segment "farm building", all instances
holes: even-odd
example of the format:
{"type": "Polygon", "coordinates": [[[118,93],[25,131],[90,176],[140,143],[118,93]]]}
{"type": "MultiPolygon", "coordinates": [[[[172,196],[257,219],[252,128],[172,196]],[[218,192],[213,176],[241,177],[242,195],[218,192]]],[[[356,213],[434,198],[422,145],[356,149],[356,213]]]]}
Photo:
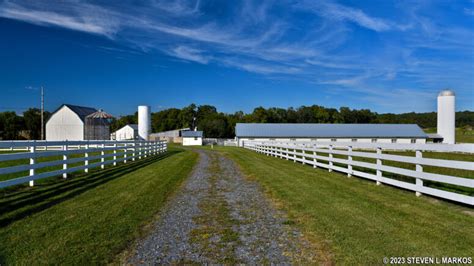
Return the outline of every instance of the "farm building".
{"type": "Polygon", "coordinates": [[[154,133],[150,134],[150,139],[153,140],[164,140],[175,143],[182,143],[182,132],[191,130],[189,129],[191,128],[181,128],[183,129],[179,129],[161,132],[154,133]]]}
{"type": "Polygon", "coordinates": [[[63,104],[55,111],[54,111],[49,119],[46,123],[46,140],[51,141],[76,140],[102,140],[109,139],[109,124],[111,116],[103,111],[94,108],[63,104]]]}
{"type": "Polygon", "coordinates": [[[111,139],[114,140],[133,140],[138,138],[138,124],[129,124],[119,129],[113,133],[111,135],[111,139]]]}
{"type": "Polygon", "coordinates": [[[203,142],[203,131],[193,131],[189,130],[187,131],[182,131],[181,134],[183,142],[183,146],[202,146],[203,142]]]}
{"type": "Polygon", "coordinates": [[[236,128],[236,137],[239,146],[243,146],[243,142],[250,140],[267,141],[326,141],[349,142],[367,142],[394,143],[425,143],[428,137],[418,125],[414,124],[280,124],[258,123],[237,123],[236,128]]]}

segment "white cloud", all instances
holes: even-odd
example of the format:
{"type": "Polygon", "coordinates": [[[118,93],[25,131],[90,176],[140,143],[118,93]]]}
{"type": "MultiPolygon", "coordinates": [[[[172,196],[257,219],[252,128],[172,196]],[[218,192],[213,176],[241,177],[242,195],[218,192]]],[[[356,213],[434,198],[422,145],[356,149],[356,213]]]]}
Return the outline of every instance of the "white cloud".
{"type": "Polygon", "coordinates": [[[38,25],[59,27],[96,34],[103,35],[112,38],[119,29],[121,27],[116,19],[102,8],[86,4],[76,5],[71,5],[74,9],[75,15],[67,15],[52,11],[30,9],[8,2],[6,2],[0,5],[0,17],[8,18],[27,22],[38,25]]]}
{"type": "Polygon", "coordinates": [[[210,59],[211,58],[202,54],[202,51],[190,47],[182,46],[177,46],[167,53],[170,55],[181,59],[183,59],[189,61],[197,62],[203,64],[207,64],[209,61],[210,59]]]}

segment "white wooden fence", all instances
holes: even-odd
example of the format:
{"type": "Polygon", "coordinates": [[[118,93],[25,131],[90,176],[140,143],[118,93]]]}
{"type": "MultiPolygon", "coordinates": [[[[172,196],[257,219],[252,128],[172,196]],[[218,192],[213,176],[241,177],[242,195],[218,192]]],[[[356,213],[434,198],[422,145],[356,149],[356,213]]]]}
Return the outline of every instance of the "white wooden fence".
{"type": "Polygon", "coordinates": [[[24,183],[29,182],[30,186],[34,186],[34,180],[63,175],[63,178],[67,178],[68,173],[79,171],[89,172],[89,169],[99,167],[103,169],[109,164],[116,165],[120,162],[127,163],[127,161],[132,161],[163,153],[167,150],[167,143],[164,141],[135,141],[130,141],[0,141],[0,149],[4,150],[21,151],[28,151],[26,152],[16,152],[0,154],[0,162],[25,159],[29,159],[29,164],[21,163],[6,167],[0,168],[0,175],[24,172],[29,170],[29,175],[6,180],[0,182],[0,188],[3,188],[24,183]],[[62,169],[38,173],[37,170],[42,168],[62,165],[62,169]],[[62,159],[40,162],[37,159],[60,155],[62,159]],[[80,166],[68,167],[72,164],[78,164],[82,164],[80,166]],[[89,163],[92,161],[97,161],[99,162],[89,163]]]}
{"type": "Polygon", "coordinates": [[[423,181],[427,180],[470,188],[474,188],[474,179],[453,176],[435,173],[423,172],[423,166],[431,166],[474,171],[474,162],[427,158],[423,158],[423,151],[442,152],[456,152],[474,154],[474,144],[457,144],[453,145],[441,144],[394,144],[323,142],[280,142],[272,141],[268,142],[246,141],[243,147],[251,150],[271,156],[311,165],[315,168],[320,167],[333,171],[343,172],[350,176],[355,176],[370,179],[376,181],[378,185],[383,183],[413,191],[418,195],[425,194],[463,203],[474,206],[474,197],[463,194],[430,187],[423,185],[423,181]],[[384,172],[416,178],[416,183],[410,183],[383,176],[384,172]],[[384,160],[399,162],[415,165],[414,170],[386,165],[382,164],[384,160]],[[415,151],[415,157],[389,154],[384,154],[383,151],[415,151]],[[375,170],[375,174],[352,169],[355,166],[375,170]],[[357,161],[352,157],[375,159],[376,163],[357,161]],[[341,155],[348,158],[334,158],[334,155],[341,155]],[[344,165],[344,167],[334,165],[335,163],[344,165]]]}

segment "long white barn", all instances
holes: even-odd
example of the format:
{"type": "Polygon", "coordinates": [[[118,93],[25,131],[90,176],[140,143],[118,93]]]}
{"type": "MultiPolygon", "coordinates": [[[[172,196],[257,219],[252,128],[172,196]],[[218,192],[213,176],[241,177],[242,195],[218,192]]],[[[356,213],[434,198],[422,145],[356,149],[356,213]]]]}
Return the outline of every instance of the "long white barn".
{"type": "Polygon", "coordinates": [[[428,136],[418,125],[414,124],[311,124],[307,123],[303,124],[240,123],[237,123],[235,131],[238,144],[241,147],[245,141],[253,140],[266,141],[328,141],[347,142],[384,143],[425,143],[428,136]]]}

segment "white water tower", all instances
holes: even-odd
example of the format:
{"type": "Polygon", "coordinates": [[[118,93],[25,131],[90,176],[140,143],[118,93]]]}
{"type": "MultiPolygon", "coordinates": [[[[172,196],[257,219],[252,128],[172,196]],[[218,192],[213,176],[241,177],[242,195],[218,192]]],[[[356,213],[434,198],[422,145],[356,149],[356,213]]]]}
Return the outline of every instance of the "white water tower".
{"type": "Polygon", "coordinates": [[[437,100],[438,107],[437,112],[437,134],[443,136],[443,143],[450,144],[455,144],[455,93],[450,90],[444,90],[439,93],[437,100]]]}
{"type": "Polygon", "coordinates": [[[149,136],[151,129],[151,118],[150,107],[148,106],[139,106],[138,109],[138,131],[139,139],[144,140],[149,140],[149,136]]]}

